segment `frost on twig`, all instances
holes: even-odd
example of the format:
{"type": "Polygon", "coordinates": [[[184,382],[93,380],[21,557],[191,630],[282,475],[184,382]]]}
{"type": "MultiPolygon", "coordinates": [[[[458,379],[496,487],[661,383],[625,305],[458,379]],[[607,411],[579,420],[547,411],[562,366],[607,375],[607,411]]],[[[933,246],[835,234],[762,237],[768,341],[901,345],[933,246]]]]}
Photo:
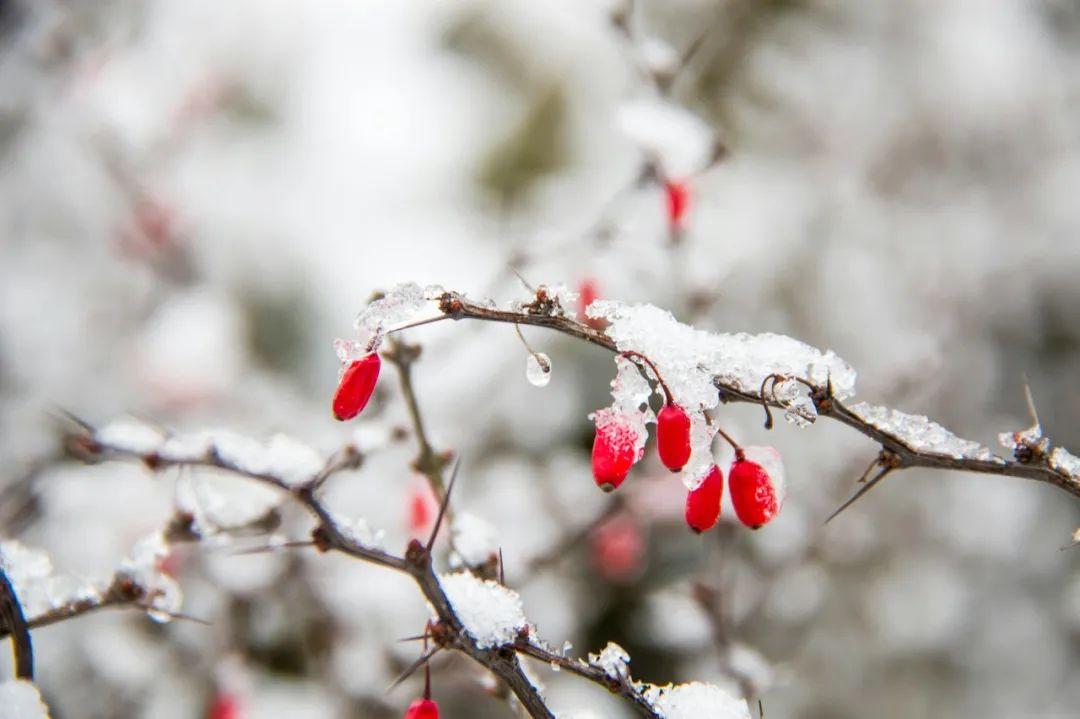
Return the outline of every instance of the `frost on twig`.
{"type": "Polygon", "coordinates": [[[968,459],[990,462],[1005,465],[1005,460],[995,455],[990,449],[975,442],[960,438],[942,426],[924,416],[909,414],[893,409],[862,402],[848,406],[850,412],[867,424],[889,435],[914,452],[959,460],[968,459]]]}

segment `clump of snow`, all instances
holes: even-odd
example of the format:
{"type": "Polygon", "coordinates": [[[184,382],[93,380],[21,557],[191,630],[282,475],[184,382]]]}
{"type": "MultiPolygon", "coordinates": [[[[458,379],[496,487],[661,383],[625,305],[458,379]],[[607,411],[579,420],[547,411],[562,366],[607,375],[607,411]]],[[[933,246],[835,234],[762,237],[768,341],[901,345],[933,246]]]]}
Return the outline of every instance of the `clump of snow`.
{"type": "Polygon", "coordinates": [[[212,448],[220,459],[244,472],[256,475],[270,475],[281,479],[288,484],[299,484],[314,477],[324,467],[324,460],[310,447],[285,435],[276,434],[266,443],[226,430],[218,430],[211,434],[212,448]]]}
{"type": "MultiPolygon", "coordinates": [[[[681,107],[669,102],[649,99],[630,102],[620,108],[617,117],[618,126],[645,154],[658,158],[666,175],[681,177],[694,173],[707,165],[713,149],[713,134],[708,125],[697,116],[681,107]]],[[[651,52],[652,60],[660,53],[651,52]]]]}
{"type": "Polygon", "coordinates": [[[122,418],[114,421],[97,430],[94,435],[94,439],[101,444],[118,450],[140,454],[147,454],[157,451],[165,438],[162,432],[146,423],[128,418],[122,418]]]}
{"type": "Polygon", "coordinates": [[[358,314],[354,325],[359,329],[364,329],[377,333],[387,326],[413,319],[424,307],[431,303],[430,294],[413,281],[395,286],[382,297],[372,302],[358,314]]]}
{"type": "Polygon", "coordinates": [[[159,622],[168,622],[181,610],[182,594],[178,583],[171,577],[162,571],[162,564],[171,551],[162,532],[158,531],[138,541],[135,545],[130,556],[121,563],[120,572],[124,574],[145,591],[144,603],[151,618],[159,622]]]}
{"type": "Polygon", "coordinates": [[[9,680],[0,683],[0,719],[49,719],[49,712],[36,686],[31,682],[24,680],[9,680]]]}
{"type": "Polygon", "coordinates": [[[499,554],[499,539],[495,527],[483,519],[469,512],[462,512],[456,515],[451,528],[452,538],[452,545],[457,559],[466,566],[480,566],[499,554]]]}
{"type": "Polygon", "coordinates": [[[630,661],[630,656],[621,646],[613,642],[609,642],[599,654],[590,653],[588,657],[589,663],[601,668],[606,675],[614,679],[622,679],[629,676],[628,665],[630,661]]]}
{"type": "Polygon", "coordinates": [[[284,501],[282,493],[256,481],[234,476],[226,476],[216,473],[200,471],[183,475],[176,485],[176,505],[178,509],[188,512],[195,518],[195,525],[200,535],[207,536],[222,531],[229,531],[248,526],[260,520],[284,501]]]}
{"type": "Polygon", "coordinates": [[[697,682],[687,684],[671,685],[664,687],[650,687],[645,693],[645,698],[664,719],[749,719],[750,715],[749,707],[745,699],[736,698],[728,692],[716,686],[697,682]]]}
{"type": "Polygon", "coordinates": [[[28,620],[45,614],[59,607],[76,602],[100,599],[100,591],[93,583],[70,576],[54,574],[53,564],[48,554],[41,550],[29,547],[15,540],[0,542],[0,565],[12,584],[24,614],[28,620]]]}
{"type": "Polygon", "coordinates": [[[1080,458],[1072,454],[1063,448],[1057,446],[1052,452],[1049,458],[1049,463],[1052,469],[1075,479],[1080,479],[1080,458]]]}
{"type": "Polygon", "coordinates": [[[527,626],[520,597],[517,593],[493,581],[480,579],[468,572],[439,575],[439,582],[456,615],[461,621],[465,629],[480,648],[485,649],[513,643],[521,631],[527,626]]]}
{"type": "Polygon", "coordinates": [[[658,367],[678,403],[691,411],[716,407],[719,400],[714,383],[740,392],[758,396],[763,379],[772,374],[799,377],[822,387],[831,379],[834,396],[840,399],[853,395],[856,373],[846,362],[830,350],[824,352],[787,336],[769,333],[754,335],[744,333],[728,334],[706,332],[678,322],[670,312],[649,304],[631,305],[616,301],[596,300],[586,311],[590,318],[608,320],[607,332],[621,351],[638,351],[651,359],[658,367]]]}
{"type": "Polygon", "coordinates": [[[385,530],[373,530],[367,521],[362,518],[350,518],[339,515],[332,515],[332,519],[335,525],[344,536],[351,541],[367,548],[382,551],[384,548],[385,530]]]}
{"type": "Polygon", "coordinates": [[[671,45],[658,37],[650,36],[641,41],[636,48],[639,61],[644,68],[655,75],[666,78],[672,78],[678,70],[680,62],[679,52],[671,45]]]}
{"type": "Polygon", "coordinates": [[[863,402],[852,405],[847,409],[868,424],[892,436],[911,450],[956,459],[969,459],[1004,463],[1003,459],[995,455],[986,447],[976,442],[960,438],[945,428],[924,416],[909,414],[882,406],[871,405],[863,402]]]}

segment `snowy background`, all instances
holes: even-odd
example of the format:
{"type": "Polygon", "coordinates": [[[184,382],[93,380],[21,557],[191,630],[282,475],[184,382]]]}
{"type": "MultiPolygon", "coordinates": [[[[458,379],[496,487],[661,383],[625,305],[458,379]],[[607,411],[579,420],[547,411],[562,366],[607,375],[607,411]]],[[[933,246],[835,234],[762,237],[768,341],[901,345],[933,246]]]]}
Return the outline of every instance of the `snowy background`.
{"type": "MultiPolygon", "coordinates": [[[[217,502],[237,479],[111,463],[87,467],[58,458],[57,408],[99,424],[127,414],[179,430],[228,427],[262,439],[283,431],[328,454],[350,439],[365,445],[408,421],[393,369],[386,367],[372,406],[355,424],[335,423],[328,410],[339,367],[331,341],[353,335],[352,319],[376,290],[411,280],[503,300],[528,298],[510,265],[532,283],[597,284],[601,297],[656,303],[702,329],[786,333],[840,354],[859,371],[858,398],[934,417],[961,435],[992,445],[997,432],[1027,426],[1021,379],[1027,373],[1046,431],[1065,447],[1080,448],[1080,212],[1080,6],[1066,0],[841,1],[675,0],[638,3],[623,34],[609,20],[618,4],[596,0],[453,2],[3,1],[0,15],[0,535],[48,551],[58,572],[107,579],[139,538],[161,527],[190,486],[210,486],[217,502]],[[682,241],[671,242],[658,185],[634,185],[646,156],[691,186],[691,203],[682,241]],[[730,154],[712,163],[717,140],[730,154]]],[[[613,639],[628,650],[634,675],[650,681],[750,682],[772,717],[1075,717],[1080,699],[1080,550],[1058,552],[1080,520],[1077,504],[1055,488],[1016,479],[910,471],[893,476],[825,529],[822,524],[876,453],[871,441],[831,423],[764,431],[759,409],[722,408],[723,426],[749,444],[774,444],[784,455],[790,494],[779,519],[755,534],[733,522],[726,498],[721,526],[699,539],[682,524],[683,487],[652,458],[633,470],[614,521],[568,544],[609,502],[589,476],[590,412],[609,403],[610,353],[528,327],[525,338],[553,360],[552,382],[541,390],[525,381],[525,352],[510,326],[444,323],[409,331],[425,350],[413,373],[433,443],[464,456],[457,505],[493,525],[529,618],[547,639],[587,653],[613,639]],[[709,588],[715,613],[705,612],[696,582],[709,588]]],[[[185,547],[173,559],[186,613],[214,623],[155,623],[136,611],[109,610],[34,632],[40,686],[56,717],[199,717],[222,692],[236,697],[243,717],[398,717],[419,690],[415,679],[387,695],[383,690],[418,650],[395,640],[420,632],[428,611],[408,579],[341,557],[298,551],[236,557],[228,546],[185,547]]],[[[328,488],[335,509],[385,530],[388,549],[404,548],[421,479],[408,468],[416,447],[409,437],[373,452],[360,470],[335,477],[328,488]]],[[[474,664],[446,656],[434,664],[435,693],[448,717],[510,717],[504,701],[486,696],[474,664]]],[[[624,717],[629,710],[594,686],[539,666],[553,708],[575,716],[624,717]]]]}

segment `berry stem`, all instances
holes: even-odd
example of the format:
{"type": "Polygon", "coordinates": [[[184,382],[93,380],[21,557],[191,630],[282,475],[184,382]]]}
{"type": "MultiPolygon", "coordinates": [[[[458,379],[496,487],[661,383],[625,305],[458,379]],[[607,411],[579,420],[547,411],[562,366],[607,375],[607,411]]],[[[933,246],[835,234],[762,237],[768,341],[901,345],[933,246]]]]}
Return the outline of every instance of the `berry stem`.
{"type": "Polygon", "coordinates": [[[736,461],[745,461],[745,453],[742,447],[728,434],[721,428],[717,426],[717,432],[734,448],[736,461]]]}
{"type": "Polygon", "coordinates": [[[764,426],[767,429],[773,429],[773,420],[770,408],[766,394],[766,386],[771,382],[770,392],[772,397],[772,401],[783,407],[785,405],[776,398],[776,384],[783,381],[794,380],[802,384],[808,388],[812,394],[820,390],[814,384],[803,378],[796,376],[773,373],[768,375],[763,380],[759,392],[760,398],[760,402],[766,414],[766,420],[764,426]]]}
{"type": "Polygon", "coordinates": [[[674,405],[675,403],[673,396],[669,388],[655,364],[645,355],[636,351],[622,351],[619,355],[633,360],[636,359],[645,362],[651,369],[656,376],[658,382],[664,392],[667,404],[674,405]]]}
{"type": "Polygon", "coordinates": [[[514,323],[515,329],[519,338],[531,356],[532,355],[540,363],[541,367],[545,364],[539,357],[537,352],[530,346],[524,336],[519,323],[514,323]]]}

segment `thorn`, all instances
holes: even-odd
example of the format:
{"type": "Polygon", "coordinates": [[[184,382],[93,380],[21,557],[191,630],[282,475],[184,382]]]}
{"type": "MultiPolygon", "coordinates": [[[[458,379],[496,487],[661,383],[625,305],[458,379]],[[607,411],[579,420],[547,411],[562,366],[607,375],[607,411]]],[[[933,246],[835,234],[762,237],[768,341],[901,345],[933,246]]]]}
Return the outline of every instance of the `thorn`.
{"type": "Polygon", "coordinates": [[[509,267],[510,270],[517,278],[528,291],[534,294],[537,292],[536,288],[531,285],[516,268],[511,265],[509,267]]]}
{"type": "Polygon", "coordinates": [[[867,479],[873,470],[881,464],[881,460],[880,456],[875,458],[863,473],[857,481],[858,485],[859,484],[865,483],[867,479]]]}
{"type": "Polygon", "coordinates": [[[416,635],[413,636],[402,638],[395,641],[399,643],[404,643],[424,640],[428,639],[428,635],[426,634],[416,635]]]}
{"type": "Polygon", "coordinates": [[[826,525],[830,522],[837,516],[874,487],[888,474],[895,468],[891,466],[885,466],[871,479],[855,492],[853,496],[846,501],[825,520],[826,525]]]}
{"type": "Polygon", "coordinates": [[[437,646],[423,654],[416,660],[389,685],[384,693],[389,693],[413,674],[420,667],[426,665],[429,660],[442,648],[437,646]]]}
{"type": "Polygon", "coordinates": [[[71,412],[61,407],[54,407],[52,411],[57,414],[63,419],[76,425],[84,431],[90,434],[94,433],[95,429],[93,425],[77,416],[71,412]]]}
{"type": "Polygon", "coordinates": [[[451,477],[444,496],[440,505],[439,512],[429,540],[426,546],[426,550],[430,554],[438,535],[451,498],[451,494],[456,482],[461,463],[460,456],[455,461],[453,468],[451,472],[451,477]]]}
{"type": "Polygon", "coordinates": [[[212,626],[213,622],[202,618],[182,613],[174,613],[154,608],[146,604],[137,604],[137,606],[148,612],[153,612],[164,616],[171,620],[178,620],[187,621],[206,626],[212,626]]]}
{"type": "Polygon", "coordinates": [[[1029,415],[1034,426],[1041,426],[1031,391],[1029,381],[1025,372],[1023,375],[1023,383],[1025,398],[1029,415]]]}
{"type": "Polygon", "coordinates": [[[230,556],[236,556],[251,555],[272,552],[281,549],[304,547],[312,547],[316,544],[310,540],[299,540],[275,544],[271,544],[241,549],[236,550],[230,553],[230,556]]]}
{"type": "Polygon", "coordinates": [[[758,702],[759,715],[759,719],[764,719],[765,716],[763,707],[763,703],[761,699],[759,698],[757,704],[758,702]]]}
{"type": "Polygon", "coordinates": [[[504,560],[502,547],[500,545],[499,552],[499,583],[505,586],[504,560]]]}

